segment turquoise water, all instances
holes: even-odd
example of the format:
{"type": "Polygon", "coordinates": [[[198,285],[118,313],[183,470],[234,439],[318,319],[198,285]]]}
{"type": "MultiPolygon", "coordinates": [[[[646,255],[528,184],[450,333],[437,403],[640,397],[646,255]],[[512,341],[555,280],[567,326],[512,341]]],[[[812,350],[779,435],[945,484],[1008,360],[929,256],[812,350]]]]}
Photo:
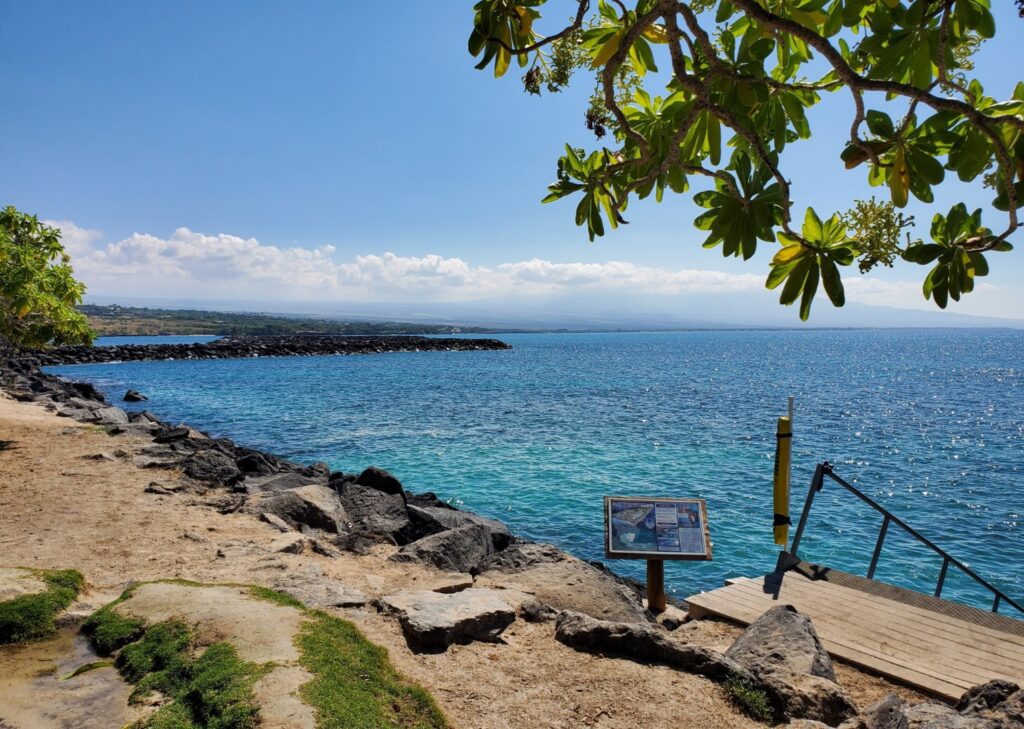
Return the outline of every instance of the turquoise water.
{"type": "MultiPolygon", "coordinates": [[[[433,491],[461,506],[504,520],[522,536],[557,544],[580,556],[602,560],[602,495],[675,495],[707,498],[715,560],[705,563],[668,563],[668,588],[680,596],[721,585],[725,577],[762,574],[774,566],[771,487],[775,418],[785,413],[786,395],[796,395],[793,504],[798,512],[817,461],[827,459],[847,478],[1019,600],[1024,591],[1024,332],[1004,330],[893,330],[889,331],[786,331],[506,335],[511,351],[397,353],[382,355],[110,364],[52,368],[60,374],[93,382],[117,400],[129,386],[151,397],[143,406],[167,419],[184,422],[304,462],[323,460],[338,470],[357,471],[373,463],[394,472],[411,491],[433,491]]],[[[864,574],[881,519],[840,488],[829,484],[818,497],[801,551],[805,558],[864,574]]],[[[932,592],[941,562],[890,529],[877,577],[932,592]]],[[[987,607],[992,601],[951,570],[944,595],[987,607]]],[[[622,573],[642,577],[643,562],[616,561],[609,564],[622,573]]]]}

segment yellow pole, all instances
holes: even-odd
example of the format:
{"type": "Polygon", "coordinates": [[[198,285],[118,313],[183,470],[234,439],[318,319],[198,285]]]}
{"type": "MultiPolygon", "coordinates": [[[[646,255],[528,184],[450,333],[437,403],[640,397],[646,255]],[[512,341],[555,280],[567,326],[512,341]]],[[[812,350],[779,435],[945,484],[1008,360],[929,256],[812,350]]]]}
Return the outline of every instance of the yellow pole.
{"type": "Polygon", "coordinates": [[[785,547],[788,542],[788,528],[790,523],[789,512],[789,482],[792,435],[791,422],[789,417],[779,417],[777,427],[777,443],[774,470],[774,514],[773,527],[775,544],[785,547]]]}

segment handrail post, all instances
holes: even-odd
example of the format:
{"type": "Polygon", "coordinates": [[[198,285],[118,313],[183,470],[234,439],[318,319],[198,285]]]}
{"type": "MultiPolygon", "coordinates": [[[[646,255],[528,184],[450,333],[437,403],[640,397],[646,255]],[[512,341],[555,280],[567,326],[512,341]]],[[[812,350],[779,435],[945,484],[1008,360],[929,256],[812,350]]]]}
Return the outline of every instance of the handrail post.
{"type": "Polygon", "coordinates": [[[936,588],[934,595],[937,597],[941,597],[941,593],[943,588],[948,568],[950,561],[948,557],[944,557],[942,567],[940,571],[936,588]]]}
{"type": "Polygon", "coordinates": [[[816,492],[821,490],[823,485],[824,464],[819,463],[816,467],[808,492],[798,525],[795,535],[794,535],[790,549],[790,554],[795,557],[806,525],[813,500],[816,492]]]}
{"type": "Polygon", "coordinates": [[[1000,604],[1001,599],[1001,595],[999,592],[995,592],[995,597],[993,603],[992,610],[990,610],[994,613],[998,613],[998,609],[1000,604]]]}
{"type": "Polygon", "coordinates": [[[883,520],[867,574],[867,579],[873,579],[885,538],[890,521],[890,517],[887,513],[883,520]]]}

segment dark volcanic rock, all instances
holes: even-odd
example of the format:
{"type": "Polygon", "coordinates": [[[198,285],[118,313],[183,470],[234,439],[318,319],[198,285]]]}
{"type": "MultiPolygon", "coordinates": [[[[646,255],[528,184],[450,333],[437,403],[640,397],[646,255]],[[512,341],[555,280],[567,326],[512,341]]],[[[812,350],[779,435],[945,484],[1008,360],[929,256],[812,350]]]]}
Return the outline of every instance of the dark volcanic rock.
{"type": "Polygon", "coordinates": [[[190,434],[189,428],[185,427],[166,427],[157,432],[152,440],[156,443],[170,443],[188,438],[190,434]]]}
{"type": "MultiPolygon", "coordinates": [[[[182,359],[186,360],[341,354],[364,354],[403,351],[499,350],[510,347],[497,339],[471,339],[410,336],[348,336],[311,334],[279,336],[231,336],[206,343],[60,347],[21,354],[38,366],[130,361],[182,359]]],[[[102,393],[83,389],[81,394],[92,399],[102,399],[102,393]]]]}
{"type": "Polygon", "coordinates": [[[491,532],[485,527],[477,523],[424,537],[403,547],[390,559],[401,562],[420,562],[432,565],[445,571],[477,574],[481,565],[494,551],[491,532]]]}
{"type": "Polygon", "coordinates": [[[240,472],[235,462],[231,457],[217,449],[210,448],[196,452],[185,461],[184,468],[185,475],[193,479],[200,481],[230,485],[236,482],[240,476],[240,472]]]}
{"type": "Polygon", "coordinates": [[[539,543],[525,542],[512,544],[503,550],[488,557],[480,566],[481,571],[493,571],[501,573],[516,573],[538,565],[559,563],[566,559],[566,554],[552,545],[539,543]]]}
{"type": "Polygon", "coordinates": [[[830,657],[822,645],[809,618],[798,612],[792,605],[780,605],[765,612],[740,635],[726,653],[729,658],[736,661],[757,675],[762,675],[781,672],[813,675],[835,681],[835,674],[830,657]]]}
{"type": "Polygon", "coordinates": [[[244,484],[245,488],[249,493],[272,492],[278,492],[310,485],[326,485],[322,479],[311,478],[300,473],[284,473],[267,476],[252,476],[245,479],[244,484]]]}
{"type": "Polygon", "coordinates": [[[386,493],[358,483],[346,483],[337,493],[351,523],[351,531],[369,538],[385,539],[400,544],[406,544],[409,540],[410,521],[402,495],[386,493]]]}
{"type": "Polygon", "coordinates": [[[404,496],[405,492],[399,480],[385,470],[372,466],[367,468],[356,478],[355,483],[388,494],[404,496]]]}
{"type": "Polygon", "coordinates": [[[1013,694],[1019,690],[1019,686],[1009,681],[1001,680],[994,680],[970,689],[962,696],[956,706],[957,710],[963,713],[976,713],[991,709],[1003,703],[1013,694]]]}
{"type": "Polygon", "coordinates": [[[301,524],[335,533],[344,532],[348,526],[348,518],[335,492],[325,486],[312,485],[290,490],[263,495],[259,498],[251,499],[245,506],[245,511],[256,514],[268,513],[279,518],[298,530],[301,524]]]}
{"type": "Polygon", "coordinates": [[[783,712],[787,718],[803,718],[816,720],[834,726],[857,713],[857,708],[847,693],[835,681],[835,675],[831,660],[821,643],[809,618],[790,605],[780,605],[767,611],[746,629],[728,650],[726,656],[743,667],[757,678],[761,684],[769,686],[783,699],[783,712]]]}
{"type": "Polygon", "coordinates": [[[474,514],[449,508],[423,507],[408,505],[407,509],[410,520],[417,535],[426,536],[461,527],[476,524],[484,527],[490,534],[495,550],[499,551],[506,548],[511,542],[513,538],[507,526],[501,522],[474,514]]]}
{"type": "Polygon", "coordinates": [[[149,400],[146,396],[137,391],[133,389],[128,389],[122,398],[126,402],[139,402],[149,400]]]}
{"type": "Polygon", "coordinates": [[[605,655],[657,663],[720,681],[735,677],[756,685],[760,684],[753,675],[726,656],[705,648],[676,642],[670,639],[657,628],[641,623],[624,623],[599,620],[583,614],[565,611],[558,616],[555,636],[558,641],[578,650],[605,655]]]}

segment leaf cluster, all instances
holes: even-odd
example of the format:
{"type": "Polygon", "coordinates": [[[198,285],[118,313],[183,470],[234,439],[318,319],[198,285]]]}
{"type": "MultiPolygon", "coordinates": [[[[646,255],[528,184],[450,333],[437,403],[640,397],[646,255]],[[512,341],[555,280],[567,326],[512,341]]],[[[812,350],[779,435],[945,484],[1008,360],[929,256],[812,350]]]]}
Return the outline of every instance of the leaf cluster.
{"type": "Polygon", "coordinates": [[[0,336],[19,346],[36,348],[54,344],[89,343],[92,338],[92,332],[85,317],[74,307],[81,302],[86,287],[75,279],[68,255],[60,241],[60,230],[43,224],[36,218],[9,206],[0,210],[0,336]]]}
{"type": "MultiPolygon", "coordinates": [[[[972,290],[986,252],[1008,250],[1008,240],[1019,228],[1018,210],[1024,203],[1024,83],[1019,83],[1008,100],[987,96],[980,80],[971,77],[973,52],[997,31],[989,0],[707,0],[664,3],[653,0],[580,0],[569,25],[550,33],[538,32],[544,0],[480,0],[476,5],[469,50],[501,76],[512,56],[531,70],[524,79],[531,90],[564,88],[573,72],[592,71],[597,90],[587,109],[587,123],[604,146],[585,151],[568,144],[544,203],[577,196],[575,219],[591,240],[620,225],[631,198],[663,200],[665,191],[691,195],[700,212],[693,225],[707,234],[702,244],[726,255],[752,259],[761,245],[777,241],[784,247],[772,261],[767,287],[782,287],[782,303],[800,302],[800,316],[807,317],[819,286],[837,307],[845,301],[840,271],[859,260],[860,273],[899,261],[946,265],[926,281],[924,294],[941,306],[972,290]],[[807,208],[802,229],[794,229],[795,190],[782,167],[788,147],[812,136],[810,110],[827,94],[841,91],[853,95],[854,112],[836,170],[865,170],[870,185],[887,189],[887,203],[855,201],[849,212],[824,215],[807,208]],[[899,212],[912,198],[929,205],[952,174],[962,182],[993,188],[992,211],[1006,219],[1001,231],[973,223],[973,233],[954,244],[939,240],[943,227],[932,225],[930,246],[962,252],[935,254],[906,239],[914,220],[899,212]]],[[[962,217],[954,209],[941,218],[958,231],[962,217]]]]}

